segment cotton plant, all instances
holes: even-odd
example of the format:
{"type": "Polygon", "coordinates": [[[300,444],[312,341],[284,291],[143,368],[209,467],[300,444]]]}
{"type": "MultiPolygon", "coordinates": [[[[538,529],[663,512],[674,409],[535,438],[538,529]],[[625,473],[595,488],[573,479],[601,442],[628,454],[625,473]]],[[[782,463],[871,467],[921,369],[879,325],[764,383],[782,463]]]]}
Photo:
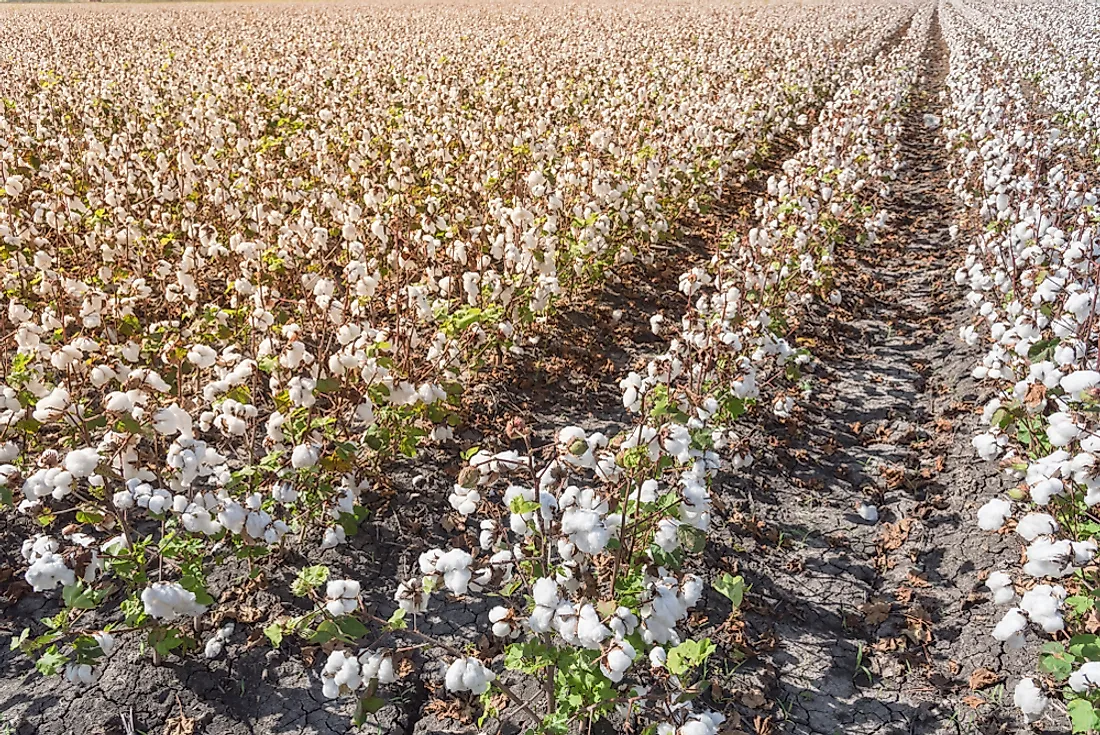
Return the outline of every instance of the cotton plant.
{"type": "MultiPolygon", "coordinates": [[[[992,635],[1009,647],[1020,648],[1028,638],[1044,641],[1041,666],[1058,684],[1072,680],[1066,695],[1075,727],[1082,732],[1100,725],[1087,677],[1100,651],[1074,636],[1068,649],[1049,638],[1057,632],[1083,633],[1080,625],[1094,607],[1078,581],[1088,577],[1098,548],[1088,510],[1100,500],[1096,477],[1097,366],[1095,221],[1091,214],[1100,194],[1091,180],[1091,166],[1076,159],[1077,152],[1097,145],[1088,121],[1094,113],[1078,114],[1076,100],[1090,97],[1091,83],[1073,65],[1047,56],[1030,40],[1017,44],[1014,33],[1039,15],[1051,30],[1051,43],[1078,47],[1070,16],[1050,9],[1021,10],[994,21],[981,3],[973,7],[950,3],[941,20],[950,51],[949,100],[943,116],[944,134],[953,157],[951,186],[981,227],[953,230],[953,237],[965,237],[966,255],[954,278],[964,288],[973,319],[960,328],[960,340],[984,350],[971,374],[995,390],[982,412],[983,430],[972,442],[981,460],[998,462],[1012,485],[1005,494],[984,500],[976,515],[981,531],[1012,533],[1025,553],[1022,566],[991,574],[987,582],[994,604],[1015,604],[997,622],[992,635]],[[1013,80],[1020,79],[1021,64],[1036,70],[1036,99],[1026,97],[1013,80]],[[1049,114],[1035,115],[1037,101],[1048,106],[1049,114]],[[1070,132],[1055,117],[1069,121],[1070,132]]],[[[1028,721],[1045,716],[1053,692],[1038,678],[1023,678],[1015,688],[1014,702],[1028,721]]]]}

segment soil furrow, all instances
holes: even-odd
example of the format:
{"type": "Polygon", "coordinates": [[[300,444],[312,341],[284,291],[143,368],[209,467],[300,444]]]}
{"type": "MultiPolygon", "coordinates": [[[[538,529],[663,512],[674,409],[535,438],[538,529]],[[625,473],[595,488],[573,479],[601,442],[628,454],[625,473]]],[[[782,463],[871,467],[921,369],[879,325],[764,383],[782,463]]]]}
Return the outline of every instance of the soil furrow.
{"type": "Polygon", "coordinates": [[[781,706],[782,732],[816,735],[922,732],[973,732],[978,720],[999,714],[957,704],[967,692],[967,679],[977,668],[1000,669],[999,648],[989,636],[978,594],[983,576],[1007,550],[996,543],[967,542],[972,519],[976,484],[1000,482],[994,473],[976,470],[969,442],[975,418],[971,407],[981,398],[965,377],[973,358],[956,337],[963,299],[951,276],[964,255],[950,235],[958,206],[948,186],[947,157],[938,129],[949,56],[936,19],[933,23],[918,82],[910,97],[901,140],[901,168],[885,206],[891,213],[889,234],[872,245],[850,245],[837,254],[850,293],[858,299],[834,334],[838,348],[819,365],[804,428],[788,427],[789,440],[770,449],[741,508],[754,533],[765,538],[744,563],[757,597],[775,613],[771,626],[778,647],[768,655],[772,694],[781,706]],[[862,502],[877,507],[878,521],[864,519],[856,509],[862,502]]]}

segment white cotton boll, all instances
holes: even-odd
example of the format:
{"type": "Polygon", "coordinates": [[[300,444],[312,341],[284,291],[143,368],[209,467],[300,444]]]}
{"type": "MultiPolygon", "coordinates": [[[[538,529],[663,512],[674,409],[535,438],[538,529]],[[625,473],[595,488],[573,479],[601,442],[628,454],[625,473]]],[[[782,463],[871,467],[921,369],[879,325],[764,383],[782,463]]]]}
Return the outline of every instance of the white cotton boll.
{"type": "Polygon", "coordinates": [[[1024,572],[1033,577],[1063,577],[1072,571],[1073,548],[1070,540],[1052,541],[1045,537],[1040,537],[1031,543],[1026,550],[1028,561],[1023,568],[1024,572]]]}
{"type": "Polygon", "coordinates": [[[320,548],[322,550],[333,548],[342,544],[346,541],[346,532],[342,526],[337,525],[329,527],[325,530],[320,548]]]}
{"type": "Polygon", "coordinates": [[[92,636],[96,641],[99,646],[101,651],[104,656],[110,656],[115,649],[117,644],[112,634],[105,631],[100,631],[92,634],[92,636]]]}
{"type": "Polygon", "coordinates": [[[75,584],[75,572],[66,566],[63,558],[57,554],[48,552],[39,556],[33,561],[25,574],[25,581],[37,592],[43,592],[53,589],[59,585],[65,587],[75,584]]]}
{"type": "Polygon", "coordinates": [[[1032,722],[1039,719],[1045,711],[1049,703],[1049,699],[1045,696],[1031,678],[1024,678],[1015,686],[1013,699],[1015,706],[1022,712],[1027,722],[1032,722]]]}
{"type": "Polygon", "coordinates": [[[986,531],[994,531],[999,530],[1003,527],[1006,517],[1010,515],[1012,510],[1012,505],[1010,501],[1000,498],[995,498],[986,502],[978,511],[977,515],[979,528],[986,531]]]}
{"type": "Polygon", "coordinates": [[[217,358],[217,351],[206,345],[193,345],[187,353],[186,357],[189,362],[200,369],[207,369],[212,367],[216,364],[217,358]]]}
{"type": "Polygon", "coordinates": [[[1067,393],[1076,398],[1082,392],[1092,388],[1100,384],[1100,372],[1089,370],[1078,370],[1064,376],[1061,380],[1059,384],[1062,388],[1067,393]]]}
{"type": "Polygon", "coordinates": [[[972,445],[983,460],[990,461],[996,458],[999,454],[1001,450],[996,437],[989,433],[983,433],[974,437],[971,441],[972,445]]]}
{"type": "Polygon", "coordinates": [[[323,693],[326,698],[337,698],[343,690],[353,692],[363,685],[362,668],[358,659],[341,650],[337,650],[330,653],[321,674],[323,693]]]}
{"type": "Polygon", "coordinates": [[[990,590],[993,595],[993,602],[998,605],[1010,603],[1015,597],[1015,593],[1012,584],[1011,578],[1004,572],[997,571],[990,574],[986,581],[985,586],[990,590]]]}
{"type": "Polygon", "coordinates": [[[66,665],[65,674],[65,679],[71,683],[82,685],[89,685],[93,683],[98,679],[98,675],[94,672],[92,666],[88,664],[78,664],[70,663],[66,665]]]}
{"type": "Polygon", "coordinates": [[[208,659],[216,659],[222,654],[224,646],[222,641],[216,637],[211,637],[206,643],[204,647],[204,656],[208,659]]]}
{"type": "Polygon", "coordinates": [[[476,510],[481,499],[479,491],[475,488],[466,488],[456,483],[453,490],[448,497],[451,507],[464,517],[468,516],[476,510]]]}
{"type": "Polygon", "coordinates": [[[312,444],[303,444],[295,447],[292,452],[291,461],[292,466],[296,469],[309,468],[315,466],[319,460],[319,447],[312,444]]]}
{"type": "Polygon", "coordinates": [[[1091,688],[1100,686],[1100,661],[1088,661],[1069,677],[1068,684],[1076,693],[1085,693],[1091,688]]]}
{"type": "Polygon", "coordinates": [[[64,467],[73,477],[80,478],[85,478],[93,474],[101,459],[97,450],[91,447],[87,448],[70,451],[66,456],[64,462],[64,467]]]}
{"type": "Polygon", "coordinates": [[[19,445],[13,441],[8,441],[0,445],[0,464],[5,463],[9,463],[13,461],[20,455],[21,451],[19,445]]]}
{"type": "Polygon", "coordinates": [[[598,650],[601,646],[602,642],[611,635],[611,630],[600,622],[598,614],[592,604],[584,604],[578,611],[576,626],[576,640],[583,646],[592,650],[598,650]]]}
{"type": "Polygon", "coordinates": [[[480,661],[471,657],[456,659],[448,668],[445,674],[445,685],[447,689],[454,692],[471,691],[476,694],[483,694],[488,690],[491,683],[496,678],[493,672],[485,668],[480,661]]]}
{"type": "Polygon", "coordinates": [[[180,584],[173,582],[157,582],[144,589],[141,596],[146,614],[158,619],[169,620],[179,617],[197,617],[207,610],[206,606],[198,604],[194,593],[184,588],[180,584]]]}
{"type": "Polygon", "coordinates": [[[1060,586],[1038,585],[1023,595],[1019,608],[1026,612],[1033,622],[1041,626],[1048,633],[1058,632],[1064,628],[1064,622],[1060,610],[1062,602],[1066,596],[1066,590],[1060,586]]]}
{"type": "Polygon", "coordinates": [[[1048,514],[1042,513],[1030,513],[1019,521],[1016,528],[1016,532],[1022,537],[1029,542],[1034,540],[1040,536],[1053,534],[1057,532],[1059,527],[1055,519],[1048,514]]]}
{"type": "Polygon", "coordinates": [[[1026,628],[1027,620],[1022,610],[1018,608],[1011,608],[1005,614],[992,631],[992,636],[997,640],[1002,642],[1006,641],[1014,635],[1021,632],[1026,628]]]}
{"type": "Polygon", "coordinates": [[[110,392],[106,397],[105,407],[108,412],[123,413],[132,411],[134,407],[134,403],[128,394],[120,391],[110,392]]]}
{"type": "Polygon", "coordinates": [[[350,614],[358,608],[358,597],[361,591],[360,582],[353,580],[330,580],[326,586],[326,601],[325,609],[335,617],[350,614]]]}
{"type": "Polygon", "coordinates": [[[502,606],[496,606],[489,611],[488,617],[491,625],[491,629],[494,636],[502,638],[510,638],[517,632],[511,623],[512,617],[512,609],[502,606]]]}
{"type": "Polygon", "coordinates": [[[436,573],[442,574],[445,586],[457,595],[465,595],[472,575],[470,567],[473,561],[472,556],[467,552],[460,549],[451,549],[438,558],[435,564],[436,573]]]}
{"type": "Polygon", "coordinates": [[[1096,542],[1092,541],[1086,541],[1082,542],[1071,542],[1071,546],[1074,558],[1073,560],[1074,564],[1081,566],[1088,564],[1096,555],[1098,546],[1096,542]]]}
{"type": "Polygon", "coordinates": [[[667,660],[667,652],[662,646],[656,646],[649,652],[649,659],[651,667],[656,669],[664,667],[667,660]]]}
{"type": "Polygon", "coordinates": [[[679,536],[677,532],[678,527],[682,525],[680,521],[666,518],[661,520],[658,524],[654,539],[654,543],[666,553],[671,553],[680,547],[680,543],[679,536]]]}
{"type": "Polygon", "coordinates": [[[857,508],[857,512],[860,517],[861,518],[869,523],[876,523],[879,518],[879,513],[877,507],[871,504],[861,501],[857,508]]]}
{"type": "Polygon", "coordinates": [[[1081,428],[1074,423],[1072,416],[1064,412],[1049,414],[1048,418],[1047,436],[1052,446],[1060,447],[1067,446],[1081,434],[1081,428]]]}

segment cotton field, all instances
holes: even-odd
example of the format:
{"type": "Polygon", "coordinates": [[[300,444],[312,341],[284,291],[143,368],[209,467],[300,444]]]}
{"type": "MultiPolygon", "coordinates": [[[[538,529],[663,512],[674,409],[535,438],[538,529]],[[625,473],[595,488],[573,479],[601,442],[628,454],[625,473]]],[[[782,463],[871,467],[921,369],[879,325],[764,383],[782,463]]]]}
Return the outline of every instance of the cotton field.
{"type": "Polygon", "coordinates": [[[319,2],[0,5],[0,549],[0,732],[507,732],[678,735],[1100,731],[1100,514],[1100,324],[1096,315],[1100,270],[1100,7],[1089,0],[577,0],[353,0],[319,2]]]}

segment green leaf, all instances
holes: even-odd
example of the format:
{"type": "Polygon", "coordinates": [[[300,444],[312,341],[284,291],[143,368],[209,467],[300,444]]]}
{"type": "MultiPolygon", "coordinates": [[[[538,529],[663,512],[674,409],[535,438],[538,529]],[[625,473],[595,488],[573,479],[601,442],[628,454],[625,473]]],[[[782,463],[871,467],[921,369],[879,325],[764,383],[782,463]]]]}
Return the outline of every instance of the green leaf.
{"type": "Polygon", "coordinates": [[[731,601],[734,610],[739,609],[743,601],[743,597],[746,590],[746,586],[742,576],[733,576],[727,573],[723,573],[713,584],[714,589],[731,601]]]}
{"type": "Polygon", "coordinates": [[[1091,732],[1100,727],[1100,719],[1092,703],[1085,699],[1079,699],[1070,700],[1067,704],[1067,709],[1071,720],[1073,733],[1082,733],[1091,732]]]}
{"type": "Polygon", "coordinates": [[[68,661],[67,657],[58,651],[57,646],[52,646],[35,662],[35,667],[39,672],[45,676],[50,676],[59,673],[68,661]]]}
{"type": "MultiPolygon", "coordinates": [[[[1056,681],[1061,682],[1069,678],[1073,670],[1074,656],[1062,650],[1045,650],[1053,645],[1048,643],[1043,647],[1044,652],[1040,659],[1039,670],[1051,675],[1056,681]]],[[[1061,644],[1054,644],[1058,649],[1062,649],[1061,644]]]]}
{"type": "Polygon", "coordinates": [[[716,646],[708,638],[700,641],[688,640],[670,650],[667,655],[666,666],[669,672],[675,675],[682,675],[692,668],[700,665],[716,650],[716,646]]]}
{"type": "Polygon", "coordinates": [[[407,628],[406,615],[406,610],[402,608],[397,608],[387,621],[387,628],[390,630],[404,630],[407,628]]]}
{"type": "Polygon", "coordinates": [[[275,648],[278,648],[282,641],[284,636],[284,633],[281,625],[277,623],[272,623],[264,628],[263,631],[265,635],[270,641],[275,648]]]}
{"type": "Polygon", "coordinates": [[[329,569],[323,565],[315,565],[301,569],[293,583],[292,582],[291,590],[294,595],[301,597],[307,596],[311,592],[318,587],[328,581],[330,573],[329,569]]]}
{"type": "Polygon", "coordinates": [[[342,616],[336,620],[336,624],[339,631],[342,636],[352,639],[358,639],[367,635],[368,631],[367,627],[360,621],[354,617],[350,616],[342,616]]]}

